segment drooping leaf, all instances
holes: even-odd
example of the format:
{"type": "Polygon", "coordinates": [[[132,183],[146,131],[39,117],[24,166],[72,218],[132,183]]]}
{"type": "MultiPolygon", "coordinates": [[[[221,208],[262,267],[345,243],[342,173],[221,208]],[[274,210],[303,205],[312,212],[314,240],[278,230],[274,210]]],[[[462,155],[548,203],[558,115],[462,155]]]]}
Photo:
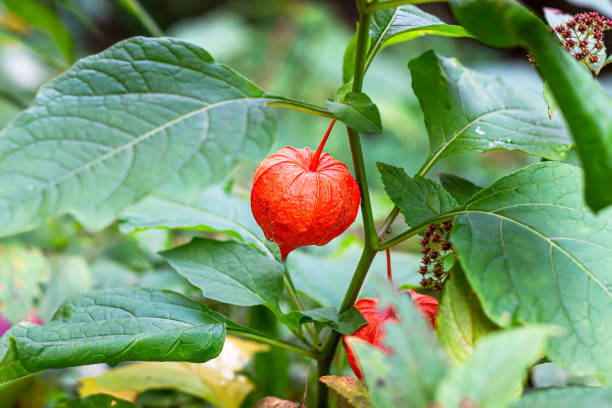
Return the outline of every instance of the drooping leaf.
{"type": "Polygon", "coordinates": [[[354,306],[339,315],[336,307],[327,307],[308,310],[291,312],[283,317],[290,322],[296,322],[296,324],[301,324],[314,321],[331,328],[339,333],[348,335],[352,334],[361,327],[367,323],[359,311],[354,306]]]}
{"type": "Polygon", "coordinates": [[[104,394],[96,394],[98,395],[93,395],[83,398],[77,398],[58,405],[54,408],[138,408],[133,403],[104,394]]]}
{"type": "Polygon", "coordinates": [[[125,361],[177,361],[204,362],[217,356],[222,349],[225,336],[224,324],[215,319],[207,307],[173,292],[139,288],[94,291],[68,300],[58,310],[53,321],[42,326],[26,323],[20,323],[9,330],[0,340],[0,387],[5,386],[21,378],[42,370],[101,363],[115,364],[125,361]]]}
{"type": "Polygon", "coordinates": [[[43,321],[47,322],[51,319],[57,309],[67,298],[82,294],[92,288],[92,276],[85,259],[81,257],[68,255],[55,256],[49,260],[51,275],[49,283],[45,289],[38,305],[38,312],[43,321]]]}
{"type": "Polygon", "coordinates": [[[24,247],[18,244],[8,243],[0,246],[0,309],[2,316],[15,323],[26,317],[30,309],[34,306],[34,302],[41,294],[41,285],[49,280],[50,276],[49,266],[41,251],[24,247]]]}
{"type": "Polygon", "coordinates": [[[551,332],[551,328],[534,326],[493,333],[477,343],[473,354],[465,363],[452,368],[440,385],[436,393],[436,402],[445,407],[456,407],[467,406],[504,408],[510,406],[513,400],[520,396],[523,382],[528,367],[544,355],[547,340],[551,332]]]}
{"type": "Polygon", "coordinates": [[[548,407],[552,408],[573,407],[583,407],[612,408],[612,389],[608,388],[582,387],[570,387],[562,389],[550,389],[532,392],[524,396],[515,402],[512,406],[514,408],[535,408],[548,407]]]}
{"type": "Polygon", "coordinates": [[[189,280],[192,284],[201,289],[206,297],[222,302],[245,306],[249,306],[261,304],[276,308],[283,290],[283,268],[281,264],[251,247],[234,241],[217,241],[208,239],[194,238],[189,244],[160,253],[177,272],[189,280]]]}
{"type": "Polygon", "coordinates": [[[462,362],[472,355],[476,342],[483,336],[495,329],[495,325],[485,316],[477,299],[465,277],[464,273],[459,264],[455,264],[450,273],[450,278],[445,284],[440,303],[437,322],[437,339],[447,352],[450,358],[456,362],[462,362]]]}
{"type": "Polygon", "coordinates": [[[102,392],[119,397],[123,395],[131,395],[130,401],[135,401],[138,395],[147,390],[164,389],[174,389],[198,397],[211,403],[220,408],[237,408],[248,394],[253,390],[253,384],[244,376],[238,373],[247,365],[255,353],[267,350],[267,346],[228,336],[220,355],[214,359],[202,364],[181,362],[144,362],[126,365],[106,372],[98,376],[81,380],[80,395],[85,396],[102,392]]]}
{"type": "Polygon", "coordinates": [[[612,335],[612,319],[609,311],[612,306],[612,270],[609,266],[612,262],[612,211],[605,211],[595,217],[583,203],[582,169],[567,164],[556,162],[545,162],[532,165],[504,177],[471,198],[455,220],[451,239],[471,286],[477,294],[486,313],[495,323],[504,327],[516,323],[537,323],[552,324],[564,327],[566,335],[552,338],[547,356],[577,375],[595,374],[605,382],[612,380],[609,368],[612,364],[612,344],[608,340],[612,335]]]}
{"type": "Polygon", "coordinates": [[[352,377],[327,375],[319,378],[319,380],[335,391],[347,400],[350,405],[355,408],[372,408],[369,398],[366,386],[363,382],[352,377]]]}
{"type": "Polygon", "coordinates": [[[407,224],[413,226],[437,215],[448,212],[458,205],[454,197],[439,184],[433,181],[420,176],[413,178],[408,177],[404,170],[401,168],[378,162],[377,165],[382,178],[385,189],[388,195],[404,216],[407,224]]]}
{"type": "Polygon", "coordinates": [[[452,195],[459,204],[463,204],[472,196],[482,189],[482,188],[476,185],[470,181],[452,174],[445,173],[441,173],[438,177],[444,189],[452,195]]]}
{"type": "Polygon", "coordinates": [[[5,6],[11,11],[22,18],[30,24],[35,27],[42,30],[46,35],[50,36],[57,47],[61,52],[65,60],[69,63],[74,59],[74,42],[70,33],[64,25],[56,9],[52,6],[37,0],[2,0],[5,6]]]}
{"type": "Polygon", "coordinates": [[[498,78],[487,76],[463,67],[457,60],[439,57],[432,50],[409,62],[409,67],[412,74],[412,86],[422,108],[429,137],[429,153],[421,169],[421,174],[427,171],[439,160],[450,155],[471,151],[506,150],[515,150],[554,160],[561,160],[570,148],[571,142],[562,122],[557,118],[549,119],[540,98],[529,94],[526,90],[512,87],[504,83],[498,78]]]}
{"type": "Polygon", "coordinates": [[[216,63],[206,51],[184,42],[167,38],[133,38],[117,44],[102,53],[81,60],[63,74],[42,87],[32,107],[24,112],[1,134],[0,141],[0,235],[7,235],[33,228],[49,217],[69,212],[90,229],[100,228],[111,222],[120,210],[135,202],[165,182],[161,189],[167,194],[186,196],[225,176],[232,167],[243,159],[260,157],[270,147],[275,123],[264,105],[263,91],[227,67],[216,63]]]}
{"type": "Polygon", "coordinates": [[[191,229],[228,233],[240,238],[245,242],[256,246],[259,250],[272,256],[266,245],[266,241],[252,214],[249,202],[226,192],[218,186],[213,186],[206,189],[194,199],[190,201],[183,201],[157,194],[153,194],[124,210],[120,216],[120,226],[123,233],[152,228],[191,229]]]}
{"type": "Polygon", "coordinates": [[[338,119],[342,120],[345,124],[359,132],[364,133],[380,133],[382,130],[380,115],[377,107],[365,93],[350,92],[345,95],[342,103],[337,102],[330,100],[326,100],[326,105],[334,114],[338,119]]]}
{"type": "Polygon", "coordinates": [[[445,355],[437,345],[434,334],[430,326],[414,307],[409,297],[396,294],[386,285],[382,290],[381,307],[392,304],[396,306],[400,322],[396,324],[385,324],[385,345],[394,352],[388,354],[354,338],[349,339],[358,357],[359,364],[362,369],[369,392],[372,405],[376,407],[425,407],[434,401],[435,391],[448,369],[448,363],[445,355]]]}
{"type": "Polygon", "coordinates": [[[561,47],[543,22],[515,0],[451,0],[451,5],[457,19],[481,41],[488,45],[499,47],[509,47],[522,46],[529,49],[535,58],[540,73],[547,82],[572,133],[585,173],[585,193],[587,204],[597,212],[612,203],[612,189],[601,187],[608,185],[612,166],[612,100],[589,72],[576,62],[574,58],[561,47]]]}

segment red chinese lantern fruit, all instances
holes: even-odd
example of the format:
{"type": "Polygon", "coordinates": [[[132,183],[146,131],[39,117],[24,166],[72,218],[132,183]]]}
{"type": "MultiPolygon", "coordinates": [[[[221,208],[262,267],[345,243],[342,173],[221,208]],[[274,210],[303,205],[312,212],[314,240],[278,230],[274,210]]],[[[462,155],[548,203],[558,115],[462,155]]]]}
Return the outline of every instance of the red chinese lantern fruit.
{"type": "MultiPolygon", "coordinates": [[[[384,344],[384,339],[385,335],[384,328],[385,323],[392,321],[397,321],[398,317],[393,306],[382,309],[379,308],[377,297],[367,299],[359,299],[354,305],[362,314],[368,323],[351,335],[344,335],[342,339],[344,347],[346,351],[349,363],[355,374],[359,379],[363,379],[363,375],[358,363],[356,354],[346,340],[351,337],[356,337],[366,342],[387,352],[391,352],[384,344]]],[[[438,301],[433,297],[419,294],[412,290],[408,290],[412,297],[413,302],[426,320],[432,324],[432,328],[435,327],[435,319],[438,309],[438,301]]]]}
{"type": "Polygon", "coordinates": [[[359,186],[346,166],[326,153],[320,156],[321,145],[316,153],[308,148],[297,149],[292,147],[285,147],[261,161],[255,171],[251,193],[251,206],[254,217],[268,239],[278,244],[284,261],[289,252],[299,247],[310,245],[324,245],[347,229],[354,221],[358,212],[360,200],[359,186]]]}

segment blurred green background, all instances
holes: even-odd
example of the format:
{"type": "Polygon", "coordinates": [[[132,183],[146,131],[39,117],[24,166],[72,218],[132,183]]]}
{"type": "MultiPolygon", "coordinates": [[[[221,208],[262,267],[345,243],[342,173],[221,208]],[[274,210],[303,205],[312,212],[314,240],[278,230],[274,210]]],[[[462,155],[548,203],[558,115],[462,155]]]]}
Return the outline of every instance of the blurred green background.
{"type": "MultiPolygon", "coordinates": [[[[322,105],[340,85],[343,53],[354,31],[356,14],[352,1],[258,0],[143,0],[142,5],[159,25],[164,34],[189,41],[206,49],[219,62],[230,66],[269,92],[322,105]]],[[[23,319],[50,319],[55,308],[67,297],[94,288],[125,287],[135,285],[175,290],[199,298],[202,294],[174,272],[155,253],[189,240],[192,233],[154,230],[123,235],[115,225],[92,235],[68,216],[54,220],[38,230],[0,240],[0,296],[5,326],[23,319]]],[[[74,60],[100,51],[116,42],[137,35],[150,35],[144,26],[116,0],[0,0],[0,128],[4,127],[22,110],[29,106],[39,85],[65,70],[74,60]]],[[[385,49],[374,62],[365,80],[364,89],[379,107],[385,131],[378,135],[362,135],[377,222],[381,223],[392,206],[384,194],[375,165],[378,160],[405,168],[412,175],[427,153],[427,137],[418,103],[412,92],[408,61],[431,48],[445,56],[457,57],[465,66],[500,77],[541,99],[542,83],[522,50],[493,50],[468,39],[425,37],[385,49]]],[[[238,370],[257,387],[242,403],[246,408],[267,394],[300,401],[306,381],[307,362],[277,350],[260,353],[238,370]]],[[[47,372],[0,392],[0,407],[53,407],[57,403],[77,395],[80,380],[109,370],[105,365],[47,372]]],[[[483,154],[464,154],[443,160],[430,173],[433,178],[439,171],[457,174],[483,186],[510,171],[537,160],[517,152],[496,151],[483,154]]],[[[346,269],[349,274],[356,261],[360,230],[359,221],[349,231],[325,248],[309,248],[297,253],[293,262],[304,268],[346,269]]],[[[327,119],[279,109],[276,148],[287,145],[316,148],[329,123],[327,119]]],[[[142,392],[136,399],[142,407],[203,407],[209,404],[184,391],[161,389],[142,392]]],[[[220,305],[212,305],[236,319],[272,333],[280,330],[264,308],[244,309],[220,305]]],[[[415,241],[408,241],[393,255],[396,272],[416,275],[417,258],[415,241]]],[[[345,128],[336,126],[325,149],[351,167],[345,128]]],[[[233,192],[248,198],[250,179],[256,163],[242,163],[232,174],[233,192]]],[[[544,6],[560,8],[569,13],[585,10],[563,1],[524,1],[538,14],[544,6]]],[[[421,7],[449,23],[454,21],[446,3],[435,3],[421,7]]],[[[612,92],[612,74],[604,72],[599,80],[612,92]]],[[[372,273],[383,272],[382,258],[372,273]]],[[[337,372],[345,370],[342,359],[338,359],[337,372]]],[[[567,160],[577,163],[572,153],[567,160]]]]}

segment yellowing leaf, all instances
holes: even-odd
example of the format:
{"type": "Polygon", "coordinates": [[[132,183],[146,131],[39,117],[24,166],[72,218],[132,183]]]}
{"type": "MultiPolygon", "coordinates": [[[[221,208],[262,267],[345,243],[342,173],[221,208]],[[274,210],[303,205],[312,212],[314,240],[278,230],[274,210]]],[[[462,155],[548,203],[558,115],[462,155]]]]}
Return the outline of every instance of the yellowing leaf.
{"type": "Polygon", "coordinates": [[[366,386],[363,382],[352,377],[340,376],[328,376],[319,377],[319,380],[335,391],[347,400],[350,405],[356,408],[372,408],[371,402],[370,402],[366,386]]]}
{"type": "Polygon", "coordinates": [[[268,350],[267,346],[233,337],[227,337],[223,350],[217,358],[202,364],[179,362],[144,362],[132,364],[114,369],[94,378],[88,378],[81,380],[80,396],[86,396],[101,393],[105,393],[129,401],[134,402],[140,393],[153,389],[175,389],[204,399],[221,408],[238,408],[244,399],[253,390],[253,385],[245,376],[238,374],[252,358],[255,353],[268,350]]]}

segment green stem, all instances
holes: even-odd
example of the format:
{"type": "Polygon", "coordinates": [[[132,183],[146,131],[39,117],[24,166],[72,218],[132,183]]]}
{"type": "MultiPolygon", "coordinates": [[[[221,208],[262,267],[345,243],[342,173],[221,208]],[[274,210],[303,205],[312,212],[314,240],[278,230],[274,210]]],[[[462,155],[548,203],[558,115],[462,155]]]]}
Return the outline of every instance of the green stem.
{"type": "Polygon", "coordinates": [[[256,342],[266,344],[277,347],[292,351],[313,359],[319,358],[319,355],[315,351],[311,350],[305,348],[282,340],[269,337],[261,334],[234,329],[227,327],[227,332],[232,333],[238,336],[256,341],[256,342]]]}
{"type": "Polygon", "coordinates": [[[138,0],[117,0],[119,4],[123,6],[127,10],[135,16],[149,33],[151,35],[155,37],[159,37],[164,36],[163,32],[154,20],[141,5],[138,0]]]}
{"type": "MultiPolygon", "coordinates": [[[[355,303],[372,262],[376,254],[375,246],[379,243],[375,227],[368,187],[363,152],[359,133],[351,128],[347,128],[356,179],[360,188],[362,217],[364,226],[365,242],[362,254],[340,308],[339,313],[346,311],[355,303]]],[[[365,11],[365,0],[357,0],[357,7],[359,11],[359,27],[357,37],[353,86],[353,91],[358,93],[362,90],[365,68],[365,64],[371,15],[365,11]]],[[[333,359],[341,336],[338,332],[332,331],[323,345],[320,357],[317,362],[318,368],[317,372],[318,378],[328,374],[333,359]]],[[[317,408],[328,408],[328,387],[319,380],[318,385],[318,391],[317,408]]]]}
{"type": "Polygon", "coordinates": [[[373,13],[377,11],[392,8],[398,7],[403,5],[414,4],[418,4],[436,2],[446,2],[449,0],[395,0],[391,1],[385,1],[373,3],[369,3],[366,7],[366,13],[373,13]]]}

